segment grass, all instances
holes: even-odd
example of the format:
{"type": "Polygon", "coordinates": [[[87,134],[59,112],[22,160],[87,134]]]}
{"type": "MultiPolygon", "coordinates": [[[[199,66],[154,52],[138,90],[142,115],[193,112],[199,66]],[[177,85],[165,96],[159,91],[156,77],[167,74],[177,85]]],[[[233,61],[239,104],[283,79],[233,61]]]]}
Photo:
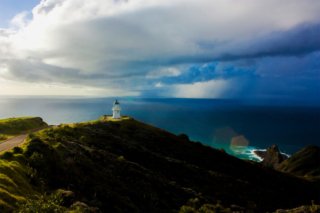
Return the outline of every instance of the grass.
{"type": "Polygon", "coordinates": [[[0,134],[0,141],[3,141],[8,139],[13,136],[2,134],[0,134]]]}
{"type": "MultiPolygon", "coordinates": [[[[27,160],[23,154],[23,149],[15,147],[13,150],[1,153],[0,158],[0,212],[7,212],[12,210],[15,206],[17,202],[24,201],[28,196],[32,195],[37,194],[30,182],[30,177],[32,174],[32,169],[27,165],[27,160]]],[[[48,126],[41,118],[37,117],[19,117],[17,118],[0,119],[0,142],[8,139],[17,135],[31,132],[35,130],[43,128],[48,126]]]]}
{"type": "Polygon", "coordinates": [[[304,148],[298,152],[294,154],[289,158],[281,163],[279,167],[280,172],[281,171],[286,172],[310,179],[320,179],[320,169],[319,165],[320,159],[320,148],[316,146],[309,146],[304,148]]]}
{"type": "Polygon", "coordinates": [[[112,118],[112,115],[105,115],[101,117],[100,120],[105,121],[111,121],[118,122],[131,119],[129,116],[121,116],[121,117],[120,119],[116,119],[112,118]]]}
{"type": "Polygon", "coordinates": [[[40,129],[48,126],[41,118],[37,117],[20,117],[16,118],[0,119],[0,142],[20,134],[28,133],[37,129],[40,129]]]}
{"type": "Polygon", "coordinates": [[[23,162],[18,162],[21,161],[21,154],[15,154],[11,152],[6,152],[0,158],[0,211],[5,212],[13,210],[17,202],[23,201],[29,196],[36,194],[36,192],[31,185],[29,180],[30,168],[23,162]],[[5,159],[5,156],[10,156],[10,159],[5,159]],[[12,153],[8,155],[7,153],[12,153]]]}
{"type": "Polygon", "coordinates": [[[0,155],[0,212],[7,212],[15,209],[15,212],[33,212],[37,209],[47,213],[51,209],[67,209],[71,212],[86,212],[74,209],[98,207],[102,212],[179,212],[230,212],[232,204],[249,209],[251,208],[263,212],[281,207],[293,207],[297,204],[304,204],[314,198],[312,186],[305,181],[248,163],[201,144],[192,142],[186,136],[180,137],[130,118],[115,119],[105,116],[98,120],[73,124],[64,124],[30,134],[26,142],[19,148],[15,148],[0,155]],[[69,202],[53,194],[60,189],[71,192],[75,197],[69,202]],[[87,204],[85,208],[80,202],[87,204]]]}

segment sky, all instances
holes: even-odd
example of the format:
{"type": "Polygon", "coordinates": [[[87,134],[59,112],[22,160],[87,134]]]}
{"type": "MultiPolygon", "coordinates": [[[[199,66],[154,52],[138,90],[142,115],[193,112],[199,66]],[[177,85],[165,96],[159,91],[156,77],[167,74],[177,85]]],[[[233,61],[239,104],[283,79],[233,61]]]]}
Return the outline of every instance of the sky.
{"type": "Polygon", "coordinates": [[[18,0],[0,0],[0,12],[1,10],[0,17],[0,27],[8,27],[11,19],[16,15],[21,12],[23,11],[32,10],[32,8],[38,4],[40,2],[37,0],[22,0],[24,1],[18,0]]]}
{"type": "Polygon", "coordinates": [[[169,97],[180,98],[216,98],[261,99],[312,101],[320,101],[320,1],[316,0],[186,0],[44,0],[40,1],[32,0],[0,0],[0,95],[60,95],[105,96],[169,97]]]}

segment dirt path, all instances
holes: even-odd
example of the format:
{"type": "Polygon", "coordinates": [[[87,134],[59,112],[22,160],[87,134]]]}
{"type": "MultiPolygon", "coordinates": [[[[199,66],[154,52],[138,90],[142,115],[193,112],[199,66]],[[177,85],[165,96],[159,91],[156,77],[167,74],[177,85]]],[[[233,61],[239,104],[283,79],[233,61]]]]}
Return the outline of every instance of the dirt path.
{"type": "Polygon", "coordinates": [[[0,143],[0,152],[6,151],[11,149],[22,144],[29,134],[32,133],[48,128],[51,128],[55,126],[53,125],[48,125],[50,126],[43,127],[36,129],[35,129],[28,133],[22,134],[6,140],[1,142],[0,143]]]}
{"type": "Polygon", "coordinates": [[[16,146],[18,146],[23,143],[26,138],[28,134],[22,134],[24,135],[20,135],[13,138],[7,139],[9,140],[3,141],[0,145],[0,152],[9,150],[16,146]]]}

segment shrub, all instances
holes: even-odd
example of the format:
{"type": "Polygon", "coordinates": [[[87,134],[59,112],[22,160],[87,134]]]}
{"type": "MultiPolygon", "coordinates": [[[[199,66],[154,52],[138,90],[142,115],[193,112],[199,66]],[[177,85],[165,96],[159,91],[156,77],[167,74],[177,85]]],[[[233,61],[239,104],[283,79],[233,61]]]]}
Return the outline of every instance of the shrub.
{"type": "Polygon", "coordinates": [[[38,212],[53,213],[61,213],[66,212],[66,208],[62,206],[61,207],[62,201],[62,199],[60,195],[56,194],[53,194],[49,195],[42,195],[27,199],[26,201],[18,203],[16,213],[34,213],[38,212]]]}
{"type": "Polygon", "coordinates": [[[43,155],[37,152],[35,152],[31,155],[30,159],[30,163],[33,167],[38,168],[43,168],[46,164],[45,160],[43,155]]]}
{"type": "Polygon", "coordinates": [[[1,158],[2,156],[2,159],[10,160],[13,156],[13,153],[8,151],[6,152],[3,154],[2,154],[1,158]]]}
{"type": "Polygon", "coordinates": [[[29,143],[29,144],[25,153],[25,156],[28,157],[29,157],[35,152],[43,153],[45,151],[49,149],[49,146],[39,139],[37,138],[33,138],[29,143]]]}
{"type": "Polygon", "coordinates": [[[183,140],[186,141],[188,141],[189,143],[190,140],[188,135],[183,133],[181,134],[179,134],[178,137],[183,140]]]}
{"type": "Polygon", "coordinates": [[[19,154],[23,153],[23,149],[20,147],[15,147],[14,146],[13,151],[15,154],[19,154]]]}
{"type": "Polygon", "coordinates": [[[119,161],[125,161],[126,160],[124,156],[120,155],[122,156],[118,156],[117,159],[119,161]]]}
{"type": "Polygon", "coordinates": [[[197,213],[197,210],[192,207],[188,206],[182,206],[179,211],[179,213],[197,213]]]}
{"type": "Polygon", "coordinates": [[[6,135],[0,134],[0,141],[5,140],[8,138],[6,135]]]}

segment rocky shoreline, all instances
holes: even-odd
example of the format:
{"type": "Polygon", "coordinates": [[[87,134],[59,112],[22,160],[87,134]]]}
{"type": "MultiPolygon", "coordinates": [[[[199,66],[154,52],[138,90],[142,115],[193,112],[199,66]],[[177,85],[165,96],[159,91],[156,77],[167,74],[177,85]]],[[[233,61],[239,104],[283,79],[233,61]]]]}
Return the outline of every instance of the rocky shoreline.
{"type": "MultiPolygon", "coordinates": [[[[258,157],[262,160],[261,161],[264,159],[267,154],[267,150],[266,149],[264,150],[258,149],[260,150],[254,150],[253,153],[258,157]]],[[[282,153],[280,154],[284,157],[283,158],[287,159],[289,156],[288,154],[282,153]]]]}
{"type": "Polygon", "coordinates": [[[276,168],[278,165],[289,157],[287,154],[281,152],[278,147],[277,145],[272,145],[272,146],[268,148],[265,150],[255,150],[253,151],[255,155],[256,155],[262,159],[262,161],[261,163],[266,166],[276,168]]]}

